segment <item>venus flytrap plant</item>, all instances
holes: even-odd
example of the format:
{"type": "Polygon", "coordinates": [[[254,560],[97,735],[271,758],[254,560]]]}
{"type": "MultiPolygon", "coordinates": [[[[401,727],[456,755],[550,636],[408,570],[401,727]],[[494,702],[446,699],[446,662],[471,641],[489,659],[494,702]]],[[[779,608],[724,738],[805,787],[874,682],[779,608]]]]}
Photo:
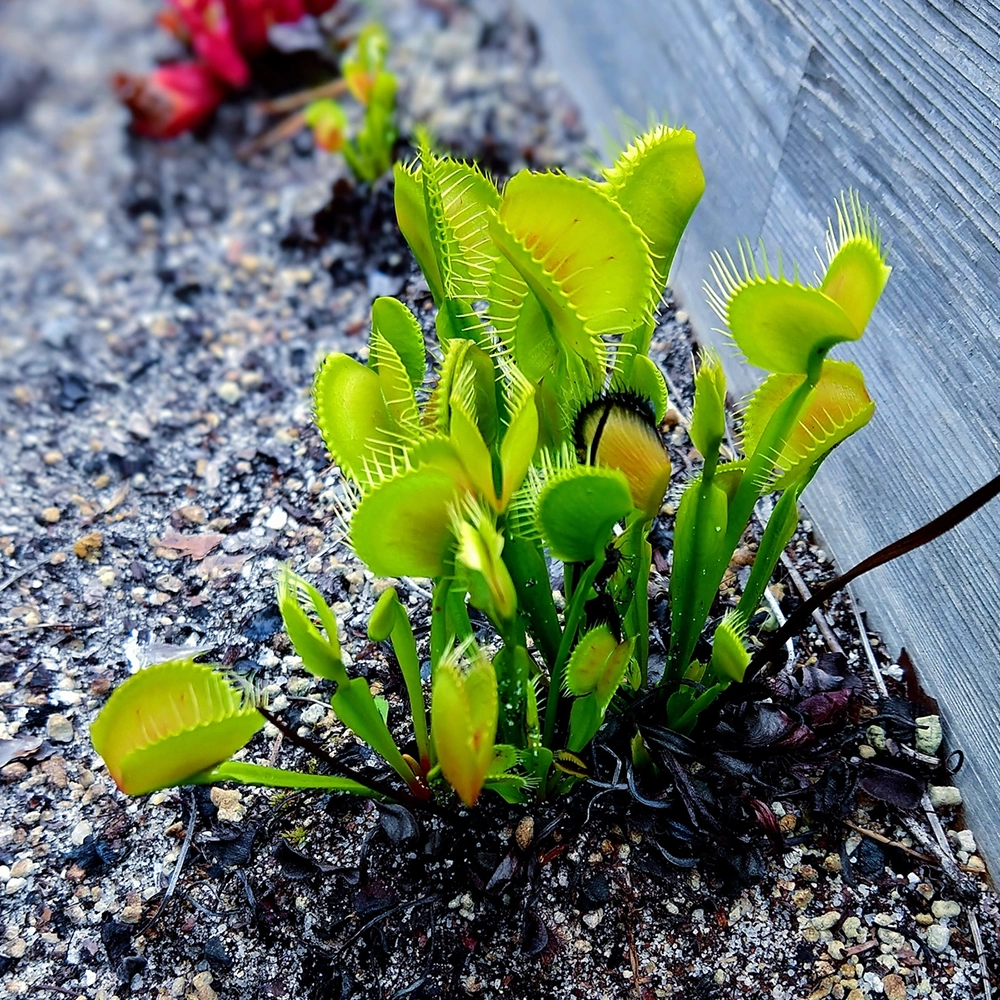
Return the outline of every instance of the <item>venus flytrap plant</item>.
{"type": "MultiPolygon", "coordinates": [[[[429,722],[414,630],[393,586],[384,590],[369,619],[369,638],[392,644],[406,688],[413,740],[398,744],[366,680],[347,675],[332,611],[317,590],[286,569],[279,578],[278,601],[289,635],[307,670],[337,685],[330,704],[340,721],[381,755],[412,797],[425,799],[449,786],[469,806],[488,788],[512,803],[561,792],[588,775],[583,753],[611,712],[625,711],[641,691],[678,733],[692,733],[702,712],[749,670],[748,625],[797,522],[797,500],[828,453],[872,417],[873,406],[857,366],[827,357],[833,347],[860,338],[888,275],[876,226],[854,195],[841,200],[824,275],[808,286],[742,247],[738,259],[716,257],[713,302],[748,361],[771,373],[744,408],[743,457],[724,456],[726,383],[718,356],[705,352],[696,375],[690,438],[705,461],[676,510],[670,591],[671,623],[664,675],[649,691],[649,532],[670,483],[671,463],[657,428],[667,408],[667,385],[648,353],[656,307],[682,232],[705,187],[691,132],[659,126],[629,146],[598,181],[522,171],[500,188],[477,168],[437,154],[422,134],[416,162],[394,167],[396,216],[434,298],[436,342],[429,351],[417,317],[394,298],[374,301],[368,361],[333,353],[322,364],[313,389],[317,425],[352,492],[344,520],[354,552],[376,576],[431,580],[429,722]],[[721,582],[760,496],[779,493],[741,599],[712,628],[708,626],[721,582]],[[553,591],[562,586],[561,614],[553,591]]],[[[218,730],[217,745],[191,764],[126,787],[234,776],[226,759],[254,731],[248,721],[218,730]]],[[[378,91],[377,51],[352,77],[361,95],[378,91]]],[[[132,689],[138,714],[155,683],[132,689]]],[[[98,722],[94,739],[120,758],[98,722]]],[[[636,764],[644,755],[640,736],[631,743],[636,764]]],[[[369,793],[387,793],[374,778],[369,793]]]]}

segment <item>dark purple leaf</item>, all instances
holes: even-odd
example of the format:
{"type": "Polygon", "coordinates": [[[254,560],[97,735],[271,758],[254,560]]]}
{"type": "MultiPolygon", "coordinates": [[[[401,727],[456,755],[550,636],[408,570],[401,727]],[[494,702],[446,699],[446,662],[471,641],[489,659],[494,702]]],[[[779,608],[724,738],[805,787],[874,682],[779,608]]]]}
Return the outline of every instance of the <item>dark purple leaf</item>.
{"type": "Polygon", "coordinates": [[[834,760],[826,769],[813,789],[813,803],[815,811],[833,820],[840,820],[851,810],[857,785],[857,775],[843,760],[834,760]]]}
{"type": "Polygon", "coordinates": [[[549,942],[549,934],[545,924],[539,915],[532,907],[525,911],[522,930],[522,953],[529,957],[537,956],[545,949],[549,942]]]}
{"type": "Polygon", "coordinates": [[[923,784],[911,774],[877,765],[868,765],[862,774],[859,784],[860,788],[873,797],[902,809],[912,809],[919,805],[923,792],[923,784]]]}
{"type": "Polygon", "coordinates": [[[508,883],[520,869],[520,861],[513,850],[504,857],[494,871],[485,887],[485,891],[491,891],[508,883]]]}
{"type": "Polygon", "coordinates": [[[323,865],[299,851],[293,848],[286,842],[282,840],[274,850],[273,855],[287,877],[293,881],[301,881],[333,871],[333,866],[323,865]]]}
{"type": "Polygon", "coordinates": [[[380,825],[393,845],[397,846],[404,842],[418,836],[419,828],[413,813],[401,805],[389,803],[382,803],[378,805],[380,825]]]}
{"type": "Polygon", "coordinates": [[[798,704],[797,708],[802,714],[810,726],[820,727],[832,724],[841,718],[849,705],[852,695],[852,689],[842,688],[834,691],[825,691],[815,694],[798,704]]]}

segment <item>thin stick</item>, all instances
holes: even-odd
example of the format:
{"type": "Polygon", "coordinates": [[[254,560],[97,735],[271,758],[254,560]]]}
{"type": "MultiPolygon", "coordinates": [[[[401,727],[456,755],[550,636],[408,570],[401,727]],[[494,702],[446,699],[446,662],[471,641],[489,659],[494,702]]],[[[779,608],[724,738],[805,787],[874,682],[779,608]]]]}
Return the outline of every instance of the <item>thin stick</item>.
{"type": "Polygon", "coordinates": [[[791,615],[785,625],[776,632],[765,646],[755,654],[747,670],[747,677],[755,676],[770,661],[789,636],[796,634],[803,628],[808,617],[828,599],[864,573],[881,566],[939,537],[969,517],[1000,493],[1000,474],[986,484],[923,526],[884,547],[819,589],[791,615]]]}
{"type": "MultiPolygon", "coordinates": [[[[990,978],[977,917],[971,906],[966,906],[966,912],[974,944],[981,973],[986,1000],[992,1000],[992,990],[989,980],[990,978]]],[[[935,838],[944,855],[958,868],[957,862],[954,857],[942,824],[930,799],[929,795],[925,792],[922,798],[921,804],[930,825],[935,838]]]]}
{"type": "Polygon", "coordinates": [[[237,156],[241,159],[247,159],[274,146],[283,141],[293,137],[306,126],[305,116],[303,112],[297,112],[283,119],[276,125],[237,150],[237,156]]]}
{"type": "Polygon", "coordinates": [[[12,584],[26,575],[41,567],[49,562],[48,557],[28,566],[9,577],[5,581],[0,584],[0,592],[6,589],[12,584]]]}
{"type": "MultiPolygon", "coordinates": [[[[822,636],[831,652],[838,653],[842,655],[844,651],[821,609],[817,608],[812,613],[813,619],[817,625],[822,636]]],[[[812,595],[806,583],[784,550],[780,556],[781,562],[800,597],[803,601],[808,601],[812,595]]]]}
{"type": "Polygon", "coordinates": [[[858,633],[872,674],[879,692],[880,698],[884,699],[888,697],[888,690],[883,676],[879,667],[871,645],[858,603],[851,588],[847,587],[846,592],[849,598],[858,628],[858,633]]]}
{"type": "Polygon", "coordinates": [[[174,893],[192,841],[197,817],[197,809],[193,793],[189,797],[189,819],[184,839],[180,849],[175,867],[171,875],[166,892],[157,909],[139,933],[143,934],[147,932],[161,916],[174,893]]]}
{"type": "Polygon", "coordinates": [[[346,81],[342,78],[338,78],[327,83],[273,99],[259,102],[255,105],[255,109],[262,114],[269,115],[284,114],[295,111],[316,100],[327,98],[336,98],[344,95],[348,89],[346,81]]]}
{"type": "Polygon", "coordinates": [[[848,820],[844,820],[845,825],[860,834],[883,845],[894,847],[926,863],[940,866],[939,860],[931,856],[922,853],[884,835],[860,826],[848,820]]]}

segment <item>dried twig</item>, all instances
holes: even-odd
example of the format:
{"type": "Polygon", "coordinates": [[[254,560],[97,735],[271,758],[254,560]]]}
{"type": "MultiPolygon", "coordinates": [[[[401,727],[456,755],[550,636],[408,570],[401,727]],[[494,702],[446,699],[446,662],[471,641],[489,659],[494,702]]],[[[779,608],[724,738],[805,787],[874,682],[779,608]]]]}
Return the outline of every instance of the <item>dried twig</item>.
{"type": "Polygon", "coordinates": [[[140,931],[140,935],[146,933],[162,915],[174,893],[192,841],[197,817],[197,808],[193,793],[189,797],[189,819],[184,839],[182,843],[174,869],[172,873],[165,893],[157,909],[140,931]]]}
{"type": "Polygon", "coordinates": [[[928,864],[937,865],[941,864],[938,859],[929,855],[919,852],[897,840],[892,839],[884,835],[860,826],[850,821],[845,819],[844,824],[858,833],[878,843],[898,849],[928,864]]]}
{"type": "MultiPolygon", "coordinates": [[[[823,612],[818,608],[812,612],[812,617],[831,652],[843,654],[843,649],[831,628],[823,612]]],[[[804,601],[809,601],[812,595],[809,588],[785,551],[781,555],[781,562],[800,597],[804,601]]]]}
{"type": "Polygon", "coordinates": [[[880,698],[884,699],[888,697],[888,690],[871,645],[858,603],[853,593],[852,588],[848,587],[845,591],[849,599],[857,625],[859,637],[869,666],[879,692],[880,698]]]}
{"type": "Polygon", "coordinates": [[[241,159],[247,159],[274,146],[283,141],[293,137],[306,126],[304,112],[296,112],[281,120],[278,124],[239,148],[236,155],[241,159]]]}
{"type": "Polygon", "coordinates": [[[259,113],[267,115],[286,114],[301,109],[313,101],[325,98],[336,98],[344,95],[348,90],[345,79],[339,78],[327,83],[270,100],[258,102],[254,107],[259,113]]]}

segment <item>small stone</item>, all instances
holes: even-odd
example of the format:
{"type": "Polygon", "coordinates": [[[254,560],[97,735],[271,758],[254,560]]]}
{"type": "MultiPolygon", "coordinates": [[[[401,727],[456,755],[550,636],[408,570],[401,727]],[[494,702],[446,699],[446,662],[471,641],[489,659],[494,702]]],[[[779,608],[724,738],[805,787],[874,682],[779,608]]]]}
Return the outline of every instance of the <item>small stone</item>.
{"type": "Polygon", "coordinates": [[[515,831],[515,840],[517,844],[522,850],[528,850],[534,837],[534,819],[530,816],[524,816],[519,822],[515,831]]]}
{"type": "Polygon", "coordinates": [[[287,513],[282,506],[276,506],[265,522],[265,527],[270,530],[281,531],[286,527],[289,518],[287,513]]]}
{"type": "Polygon", "coordinates": [[[101,533],[97,531],[93,531],[82,536],[74,543],[74,553],[81,559],[94,559],[97,553],[101,550],[103,543],[103,538],[101,533]]]}
{"type": "Polygon", "coordinates": [[[52,524],[56,523],[60,520],[61,514],[60,508],[53,506],[44,508],[41,512],[42,521],[52,524]]]}
{"type": "Polygon", "coordinates": [[[787,834],[793,832],[797,824],[798,818],[795,814],[789,813],[780,818],[778,824],[781,831],[787,834]]]}
{"type": "Polygon", "coordinates": [[[27,775],[27,769],[26,765],[19,761],[14,761],[0,768],[0,782],[7,784],[13,784],[22,780],[27,775]]]}
{"type": "Polygon", "coordinates": [[[839,854],[829,854],[824,859],[822,863],[824,869],[829,872],[834,873],[839,873],[842,868],[842,862],[839,854]]]}
{"type": "Polygon", "coordinates": [[[175,594],[180,592],[183,588],[183,583],[178,577],[168,574],[162,574],[156,578],[156,588],[162,591],[175,594]]]}
{"type": "Polygon", "coordinates": [[[807,1000],[825,1000],[825,998],[830,996],[836,981],[834,977],[830,976],[820,982],[818,986],[808,995],[807,1000]]]}
{"type": "Polygon", "coordinates": [[[302,713],[300,717],[301,723],[308,726],[314,726],[320,722],[326,715],[326,707],[322,704],[310,704],[302,713]]]}
{"type": "Polygon", "coordinates": [[[897,931],[889,928],[879,928],[878,933],[878,937],[884,946],[890,949],[891,953],[899,953],[907,946],[905,937],[897,931]]]}
{"type": "Polygon", "coordinates": [[[939,900],[932,903],[931,910],[934,917],[938,919],[946,919],[958,917],[961,913],[961,906],[958,902],[947,900],[939,900]]]}
{"type": "Polygon", "coordinates": [[[25,878],[33,874],[35,867],[34,862],[29,858],[23,858],[14,862],[10,868],[9,877],[14,878],[25,878]]]}
{"type": "Polygon", "coordinates": [[[933,951],[940,954],[950,946],[951,928],[940,924],[936,923],[929,926],[926,933],[926,942],[928,947],[933,951]]]}
{"type": "Polygon", "coordinates": [[[949,808],[956,807],[962,804],[962,797],[958,788],[954,786],[945,786],[931,785],[928,789],[928,794],[932,805],[936,808],[949,808]]]}
{"type": "Polygon", "coordinates": [[[859,917],[853,915],[847,917],[843,923],[842,930],[845,937],[849,939],[858,938],[861,927],[861,921],[859,917]]]}
{"type": "Polygon", "coordinates": [[[6,890],[7,895],[14,895],[26,886],[27,882],[26,878],[19,878],[11,877],[6,884],[6,890]]]}
{"type": "Polygon", "coordinates": [[[186,993],[186,1000],[217,1000],[217,994],[211,986],[213,979],[212,973],[208,971],[204,971],[197,974],[193,977],[192,982],[193,992],[186,993]]]}
{"type": "Polygon", "coordinates": [[[57,450],[49,450],[44,453],[42,457],[45,464],[50,467],[56,465],[63,460],[63,454],[57,450]]]}
{"type": "Polygon", "coordinates": [[[588,913],[583,916],[583,922],[588,928],[593,929],[599,925],[603,917],[603,909],[597,909],[588,913]]]}
{"type": "Polygon", "coordinates": [[[925,913],[917,913],[914,917],[915,922],[920,926],[927,927],[934,923],[934,918],[931,914],[925,913]]]}
{"type": "Polygon", "coordinates": [[[876,750],[871,746],[867,744],[861,744],[858,748],[859,755],[864,759],[872,759],[876,754],[876,750]]]}
{"type": "Polygon", "coordinates": [[[72,741],[74,737],[74,731],[71,723],[63,714],[53,714],[48,717],[46,725],[46,731],[49,739],[54,742],[63,743],[67,743],[72,741]]]}
{"type": "Polygon", "coordinates": [[[835,910],[831,910],[820,916],[816,917],[811,920],[811,925],[818,930],[823,931],[831,930],[841,919],[841,913],[835,910]]]}
{"type": "Polygon", "coordinates": [[[793,892],[792,896],[792,900],[795,906],[799,909],[804,909],[809,905],[813,898],[814,894],[812,890],[804,887],[793,892]]]}
{"type": "Polygon", "coordinates": [[[843,961],[846,947],[844,943],[833,937],[826,945],[828,953],[833,960],[837,962],[843,961]]]}
{"type": "Polygon", "coordinates": [[[216,390],[217,395],[226,403],[233,406],[239,402],[243,394],[243,390],[237,382],[225,381],[220,384],[216,390]]]}
{"type": "Polygon", "coordinates": [[[116,570],[109,566],[104,566],[97,570],[97,577],[102,586],[109,589],[115,582],[117,578],[116,570]]]}
{"type": "Polygon", "coordinates": [[[93,833],[93,827],[89,820],[82,820],[75,825],[70,835],[71,842],[76,846],[81,846],[93,833]]]}
{"type": "Polygon", "coordinates": [[[883,989],[887,1000],[906,1000],[907,992],[905,983],[900,975],[893,973],[884,977],[882,981],[883,989]]]}
{"type": "Polygon", "coordinates": [[[886,734],[884,729],[878,725],[874,724],[868,727],[868,735],[871,746],[880,751],[886,750],[886,734]]]}
{"type": "Polygon", "coordinates": [[[205,511],[201,506],[190,504],[177,508],[176,512],[178,516],[188,523],[194,525],[201,525],[206,523],[207,519],[207,515],[205,511]]]}
{"type": "Polygon", "coordinates": [[[939,715],[927,715],[915,719],[915,749],[919,752],[931,755],[935,754],[940,747],[943,737],[941,721],[939,715]]]}
{"type": "Polygon", "coordinates": [[[61,565],[65,563],[68,555],[62,551],[57,551],[51,555],[49,561],[50,565],[61,565]]]}
{"type": "Polygon", "coordinates": [[[227,790],[213,785],[210,792],[211,800],[218,810],[218,816],[221,821],[239,823],[245,816],[246,808],[242,803],[242,794],[237,790],[227,790]]]}
{"type": "Polygon", "coordinates": [[[867,1000],[859,988],[852,988],[845,998],[845,1000],[867,1000]]]}
{"type": "Polygon", "coordinates": [[[953,831],[948,834],[950,838],[958,850],[963,851],[971,855],[976,852],[977,848],[974,836],[971,830],[965,829],[958,831],[953,831]]]}
{"type": "Polygon", "coordinates": [[[977,872],[986,872],[986,867],[984,861],[977,855],[969,857],[966,867],[977,872]]]}

